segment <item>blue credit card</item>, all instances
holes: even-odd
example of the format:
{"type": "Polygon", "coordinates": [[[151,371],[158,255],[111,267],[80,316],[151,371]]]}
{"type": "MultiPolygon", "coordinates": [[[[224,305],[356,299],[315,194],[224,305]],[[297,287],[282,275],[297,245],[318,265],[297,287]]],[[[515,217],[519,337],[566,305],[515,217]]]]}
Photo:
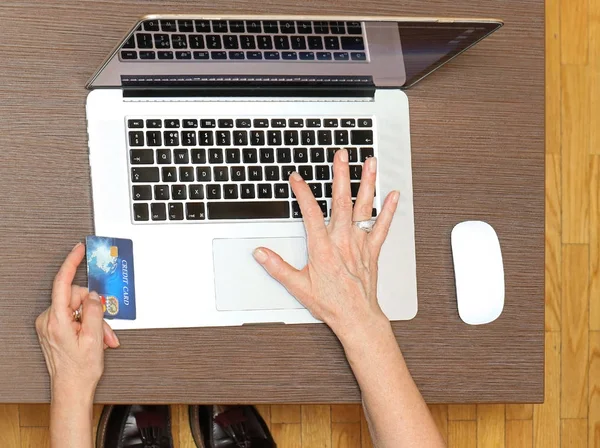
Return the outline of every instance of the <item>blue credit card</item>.
{"type": "Polygon", "coordinates": [[[87,236],[86,241],[86,248],[88,283],[88,291],[96,291],[100,296],[104,310],[104,317],[110,319],[118,319],[135,320],[136,316],[134,272],[133,251],[132,240],[107,237],[87,236]]]}

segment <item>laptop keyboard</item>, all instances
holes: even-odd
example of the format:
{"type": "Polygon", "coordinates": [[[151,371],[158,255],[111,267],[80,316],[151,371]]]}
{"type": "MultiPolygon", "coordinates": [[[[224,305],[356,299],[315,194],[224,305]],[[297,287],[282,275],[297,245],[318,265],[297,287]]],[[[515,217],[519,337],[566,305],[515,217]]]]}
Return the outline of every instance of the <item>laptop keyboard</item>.
{"type": "Polygon", "coordinates": [[[362,22],[326,21],[292,21],[230,20],[148,20],[144,21],[126,42],[120,51],[120,60],[125,61],[238,61],[243,60],[290,61],[363,62],[368,60],[368,55],[362,22]]]}
{"type": "MultiPolygon", "coordinates": [[[[302,218],[299,206],[290,188],[288,180],[291,173],[296,171],[307,181],[326,219],[331,216],[332,164],[335,152],[343,147],[349,150],[351,189],[353,199],[357,197],[364,160],[375,155],[373,119],[369,117],[259,118],[155,117],[126,117],[131,187],[132,218],[135,223],[152,222],[203,222],[223,220],[297,220],[302,218]]],[[[372,215],[377,216],[377,209],[373,207],[372,215]]]]}

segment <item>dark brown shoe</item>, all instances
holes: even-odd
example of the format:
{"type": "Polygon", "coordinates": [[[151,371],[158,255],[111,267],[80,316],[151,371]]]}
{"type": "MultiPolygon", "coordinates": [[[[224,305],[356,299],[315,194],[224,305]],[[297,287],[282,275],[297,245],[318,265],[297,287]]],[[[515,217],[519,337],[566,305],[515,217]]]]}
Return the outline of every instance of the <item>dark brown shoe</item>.
{"type": "Polygon", "coordinates": [[[198,448],[277,448],[266,424],[256,409],[252,406],[220,406],[216,405],[204,406],[189,406],[190,425],[193,438],[198,448]]]}
{"type": "Polygon", "coordinates": [[[171,428],[170,406],[116,405],[104,406],[98,428],[96,442],[96,448],[174,448],[171,428]]]}

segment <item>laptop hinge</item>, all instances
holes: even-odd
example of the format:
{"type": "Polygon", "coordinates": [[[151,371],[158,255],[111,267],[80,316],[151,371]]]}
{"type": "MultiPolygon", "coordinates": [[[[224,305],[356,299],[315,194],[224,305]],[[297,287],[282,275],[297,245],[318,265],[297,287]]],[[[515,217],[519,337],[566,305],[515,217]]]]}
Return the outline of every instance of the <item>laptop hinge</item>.
{"type": "Polygon", "coordinates": [[[228,76],[162,76],[121,76],[124,97],[206,97],[217,96],[240,97],[374,97],[376,89],[371,76],[228,76]]]}

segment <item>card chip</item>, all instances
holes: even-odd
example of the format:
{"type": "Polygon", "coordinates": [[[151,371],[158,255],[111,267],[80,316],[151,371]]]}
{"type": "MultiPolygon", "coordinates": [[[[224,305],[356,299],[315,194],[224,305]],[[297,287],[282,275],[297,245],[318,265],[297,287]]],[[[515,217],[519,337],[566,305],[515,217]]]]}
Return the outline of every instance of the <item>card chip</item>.
{"type": "Polygon", "coordinates": [[[116,246],[111,246],[110,249],[110,256],[113,257],[118,257],[118,247],[116,246]]]}

